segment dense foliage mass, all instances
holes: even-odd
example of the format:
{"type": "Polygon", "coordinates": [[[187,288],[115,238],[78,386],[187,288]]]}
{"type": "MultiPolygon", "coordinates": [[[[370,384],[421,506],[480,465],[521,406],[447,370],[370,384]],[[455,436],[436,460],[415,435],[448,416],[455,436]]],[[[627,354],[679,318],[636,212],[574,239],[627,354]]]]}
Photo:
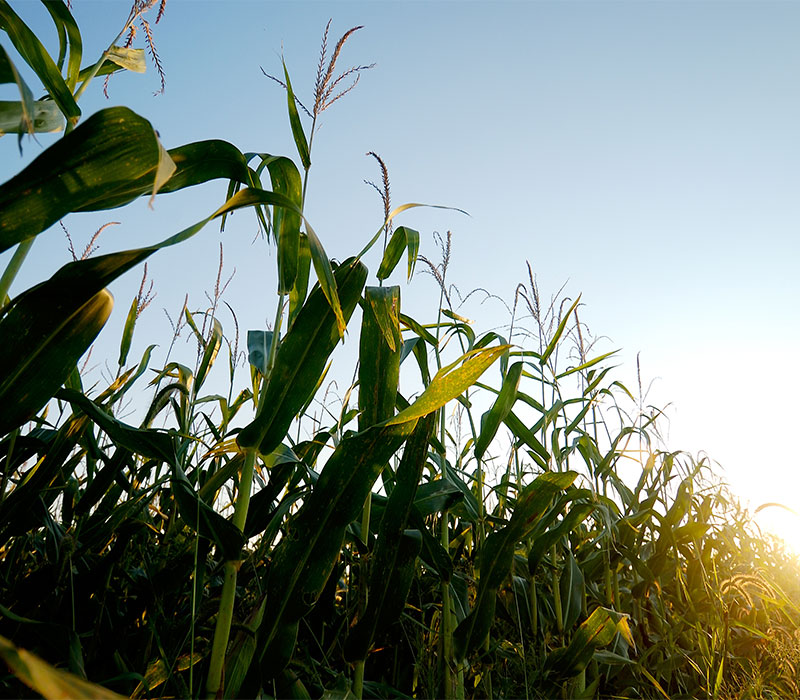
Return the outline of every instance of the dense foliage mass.
{"type": "Polygon", "coordinates": [[[0,249],[15,251],[2,279],[0,322],[0,651],[10,670],[0,678],[3,696],[90,697],[265,697],[762,698],[800,695],[798,562],[778,542],[760,536],[704,463],[659,447],[656,412],[612,378],[608,354],[594,356],[575,301],[541,298],[532,274],[518,289],[506,333],[480,333],[454,310],[448,286],[449,236],[438,264],[419,254],[419,233],[393,224],[388,178],[382,159],[384,224],[359,254],[335,264],[302,214],[317,117],[349,89],[363,67],[337,72],[337,62],[351,29],[328,54],[326,29],[309,126],[304,127],[286,67],[281,76],[301,168],[286,157],[245,155],[228,142],[206,141],[164,150],[149,122],[124,107],[106,108],[82,121],[77,100],[95,76],[144,67],[144,52],[121,40],[138,21],[153,41],[145,15],[156,2],[137,0],[121,34],[96,62],[83,67],[81,34],[62,0],[44,0],[61,40],[54,59],[5,0],[0,0],[0,30],[41,82],[46,96],[36,101],[9,54],[0,47],[0,81],[19,87],[20,100],[0,103],[2,131],[22,134],[63,128],[66,134],[0,188],[0,249]],[[278,291],[274,328],[248,331],[249,386],[237,386],[235,336],[227,336],[218,317],[219,288],[208,311],[185,309],[176,330],[195,337],[197,354],[151,367],[151,345],[137,363],[127,361],[136,322],[148,299],[144,286],[132,303],[121,342],[117,374],[107,386],[85,387],[78,363],[108,318],[112,303],[106,285],[160,250],[197,234],[210,220],[251,207],[276,248],[278,291]],[[8,290],[36,235],[70,213],[117,208],[144,195],[156,196],[217,178],[231,182],[226,200],[212,216],[154,246],[74,260],[42,283],[9,299],[8,290]],[[442,292],[428,319],[403,314],[399,287],[384,284],[403,259],[409,279],[417,263],[434,276],[442,292]],[[357,380],[338,405],[321,400],[331,357],[346,330],[359,341],[357,380]],[[134,396],[146,408],[136,426],[120,420],[121,402],[134,396]],[[204,389],[213,370],[227,370],[227,396],[204,389]],[[373,278],[362,257],[382,241],[383,259],[373,278]]]}

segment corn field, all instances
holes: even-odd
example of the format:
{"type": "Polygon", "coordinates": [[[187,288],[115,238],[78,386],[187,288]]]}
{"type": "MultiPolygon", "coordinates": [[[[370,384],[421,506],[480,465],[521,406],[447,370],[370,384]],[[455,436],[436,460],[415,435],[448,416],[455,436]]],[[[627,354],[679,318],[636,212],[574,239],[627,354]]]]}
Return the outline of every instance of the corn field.
{"type": "Polygon", "coordinates": [[[77,102],[90,85],[124,70],[143,71],[148,54],[125,38],[139,25],[148,44],[164,2],[136,0],[120,33],[100,57],[83,57],[80,30],[63,0],[43,0],[58,33],[58,52],[51,54],[6,0],[0,0],[0,29],[21,59],[0,48],[0,80],[18,91],[19,100],[0,102],[0,132],[23,136],[63,129],[63,135],[0,188],[0,251],[14,251],[0,282],[0,652],[5,662],[0,691],[4,697],[168,698],[783,698],[800,696],[800,563],[778,540],[762,535],[705,462],[665,448],[659,434],[660,412],[614,378],[614,353],[595,353],[577,299],[542,296],[529,266],[502,331],[482,332],[462,316],[449,291],[450,236],[438,237],[439,250],[424,251],[420,232],[394,221],[415,205],[390,206],[389,173],[379,155],[381,215],[350,258],[332,261],[303,211],[318,120],[371,66],[341,69],[340,56],[356,27],[328,47],[328,27],[308,108],[296,97],[286,64],[273,78],[277,108],[285,110],[297,152],[290,157],[240,152],[232,143],[213,139],[166,148],[149,122],[126,107],[109,107],[84,118],[77,102]],[[194,347],[174,345],[164,366],[152,365],[153,338],[140,358],[129,357],[138,317],[150,301],[145,284],[130,305],[111,382],[88,382],[80,363],[112,312],[108,283],[238,211],[254,217],[274,248],[277,284],[272,328],[247,329],[245,367],[239,360],[239,328],[223,328],[219,284],[209,310],[182,309],[174,333],[192,338],[194,347]],[[227,195],[215,211],[197,213],[197,223],[151,246],[74,259],[38,285],[8,297],[20,266],[35,263],[34,238],[71,213],[115,210],[143,197],[156,198],[212,180],[228,182],[227,195]],[[398,278],[411,278],[429,272],[440,293],[423,319],[404,314],[398,278]],[[354,383],[335,401],[325,392],[331,372],[354,372],[354,383]],[[357,357],[343,371],[331,366],[348,358],[334,353],[347,333],[357,357]],[[22,60],[41,84],[27,85],[15,62],[22,60]],[[365,255],[381,249],[378,270],[367,269],[365,255]],[[132,424],[124,408],[130,401],[142,409],[132,424]]]}

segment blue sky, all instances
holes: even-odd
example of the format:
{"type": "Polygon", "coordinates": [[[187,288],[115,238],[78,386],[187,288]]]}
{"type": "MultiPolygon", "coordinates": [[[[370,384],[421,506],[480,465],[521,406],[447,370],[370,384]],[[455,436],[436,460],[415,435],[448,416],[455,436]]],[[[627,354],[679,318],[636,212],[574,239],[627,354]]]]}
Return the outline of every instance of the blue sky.
{"type": "MultiPolygon", "coordinates": [[[[151,96],[159,86],[156,74],[118,76],[111,82],[109,102],[94,85],[81,102],[85,115],[110,104],[126,104],[153,122],[167,148],[209,137],[227,139],[242,150],[294,156],[282,90],[263,76],[259,67],[278,75],[282,51],[300,99],[310,98],[323,26],[332,17],[331,42],[354,25],[366,25],[345,45],[340,66],[374,63],[355,90],[325,113],[315,141],[306,213],[331,256],[342,258],[359,250],[381,223],[381,202],[363,180],[380,178],[368,151],[378,151],[389,167],[394,205],[412,201],[460,207],[471,217],[441,210],[413,210],[400,221],[421,231],[423,254],[436,259],[432,231],[453,231],[452,278],[463,291],[480,286],[510,301],[530,261],[545,296],[566,284],[567,295],[583,294],[582,318],[596,335],[608,336],[602,349],[622,348],[618,378],[634,387],[636,353],[640,353],[645,382],[654,379],[649,402],[669,408],[669,448],[704,451],[723,465],[725,477],[751,506],[777,500],[800,510],[800,459],[792,448],[794,404],[800,385],[794,362],[800,348],[799,140],[800,4],[785,2],[262,2],[170,0],[154,38],[168,77],[164,96],[151,96]]],[[[256,224],[244,213],[221,235],[213,226],[183,246],[154,257],[149,265],[158,295],[134,344],[134,356],[150,338],[170,336],[162,306],[175,316],[187,291],[196,309],[216,277],[219,241],[224,241],[226,270],[238,270],[227,295],[243,328],[263,328],[274,312],[274,253],[262,242],[254,242],[256,224]]],[[[85,241],[104,221],[121,221],[101,237],[102,252],[158,241],[209,214],[224,198],[224,183],[160,199],[151,213],[143,202],[125,209],[66,220],[75,241],[85,241]]],[[[74,0],[74,12],[84,35],[86,60],[103,50],[127,17],[127,2],[74,0]]],[[[42,279],[68,259],[63,234],[56,228],[40,239],[13,292],[42,279]]],[[[135,274],[113,287],[118,309],[104,333],[112,361],[127,307],[139,284],[135,274]]],[[[406,306],[432,317],[438,293],[430,278],[419,276],[403,293],[406,306]]],[[[13,137],[0,140],[0,178],[7,179],[40,148],[30,141],[20,161],[13,137]]],[[[503,305],[492,302],[468,310],[481,329],[502,323],[503,305]]],[[[51,29],[37,2],[13,3],[35,28],[51,29]]],[[[797,532],[798,519],[774,511],[763,523],[797,532]]]]}

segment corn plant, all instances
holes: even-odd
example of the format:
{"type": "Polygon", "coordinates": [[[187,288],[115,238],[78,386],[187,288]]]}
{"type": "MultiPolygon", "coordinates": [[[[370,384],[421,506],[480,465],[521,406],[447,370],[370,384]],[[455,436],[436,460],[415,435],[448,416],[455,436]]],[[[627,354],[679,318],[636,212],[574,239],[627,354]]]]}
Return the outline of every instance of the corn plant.
{"type": "Polygon", "coordinates": [[[382,211],[360,251],[340,262],[330,260],[305,213],[314,138],[322,114],[349,91],[367,66],[336,68],[354,27],[329,50],[326,26],[310,109],[296,95],[286,64],[279,78],[298,157],[246,153],[217,140],[164,149],[150,124],[126,108],[103,110],[81,122],[76,102],[91,79],[144,59],[120,39],[153,3],[135,3],[124,29],[98,61],[82,69],[80,33],[62,1],[44,2],[61,31],[56,61],[5,1],[0,0],[0,26],[41,81],[50,99],[32,104],[7,54],[0,54],[0,74],[18,84],[21,100],[0,115],[14,133],[65,125],[66,134],[0,189],[0,241],[18,250],[4,276],[0,354],[5,372],[0,383],[0,653],[11,672],[0,680],[5,695],[128,697],[516,697],[535,698],[784,697],[798,694],[798,561],[776,542],[760,535],[705,462],[665,448],[659,434],[660,413],[613,378],[614,353],[598,352],[581,318],[582,301],[557,294],[543,301],[532,269],[514,297],[507,324],[485,333],[475,328],[451,283],[451,237],[440,237],[441,263],[420,255],[421,233],[394,220],[413,205],[391,208],[388,167],[378,154],[382,211]],[[182,303],[164,365],[152,366],[153,343],[129,362],[137,319],[147,304],[146,282],[130,304],[114,375],[93,385],[77,364],[109,315],[112,300],[105,286],[163,248],[176,245],[233,211],[248,207],[276,249],[276,294],[272,327],[247,330],[243,368],[235,309],[224,313],[223,261],[207,308],[182,303]],[[35,287],[8,299],[10,285],[35,236],[69,213],[119,208],[141,196],[158,197],[215,177],[230,182],[225,200],[215,211],[199,213],[196,224],[153,246],[75,260],[35,287]],[[400,284],[388,284],[405,256],[408,281],[418,264],[435,279],[437,301],[422,321],[403,310],[400,284]],[[353,382],[335,402],[325,388],[347,331],[358,347],[353,382]],[[364,260],[381,240],[384,247],[373,279],[364,260]],[[142,408],[134,425],[122,407],[132,399],[142,408]],[[187,359],[176,340],[184,334],[194,341],[187,359]]]}

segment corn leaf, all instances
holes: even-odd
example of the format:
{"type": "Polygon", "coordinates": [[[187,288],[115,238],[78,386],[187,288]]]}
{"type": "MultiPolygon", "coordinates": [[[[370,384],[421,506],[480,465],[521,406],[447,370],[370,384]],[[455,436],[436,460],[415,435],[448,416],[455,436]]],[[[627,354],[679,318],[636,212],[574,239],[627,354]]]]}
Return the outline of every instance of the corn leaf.
{"type": "Polygon", "coordinates": [[[295,624],[314,604],[320,595],[338,557],[347,527],[359,514],[366,498],[384,465],[416,427],[416,421],[408,421],[398,425],[379,425],[342,439],[326,463],[311,493],[287,526],[286,534],[275,550],[267,582],[267,592],[270,603],[260,632],[259,658],[262,658],[281,628],[295,624]]]}
{"type": "Polygon", "coordinates": [[[472,385],[490,365],[511,347],[508,344],[489,348],[471,351],[465,354],[454,362],[440,369],[418,399],[410,406],[388,421],[387,425],[399,424],[410,420],[414,420],[426,414],[436,410],[460,394],[472,385]]]}
{"type": "Polygon", "coordinates": [[[474,448],[475,457],[480,460],[491,442],[494,438],[501,423],[505,420],[515,403],[523,366],[523,362],[517,362],[511,366],[505,375],[499,395],[490,409],[481,425],[481,430],[474,448]]]}
{"type": "Polygon", "coordinates": [[[68,120],[73,123],[77,123],[81,113],[69,87],[62,76],[58,67],[36,36],[14,11],[6,0],[0,0],[0,29],[5,31],[16,49],[36,74],[68,120]]]}
{"type": "Polygon", "coordinates": [[[66,294],[60,284],[51,280],[18,297],[0,321],[0,366],[2,370],[0,381],[0,432],[4,435],[34,416],[47,402],[65,381],[104,325],[113,307],[113,299],[110,293],[102,289],[83,296],[66,294]]]}
{"type": "Polygon", "coordinates": [[[304,133],[297,108],[296,102],[289,75],[285,62],[283,64],[287,94],[288,110],[291,128],[295,143],[303,166],[305,170],[309,170],[311,163],[308,142],[304,133]]]}
{"type": "Polygon", "coordinates": [[[72,698],[82,698],[94,700],[125,700],[125,696],[120,695],[65,671],[55,668],[36,655],[16,646],[8,639],[0,636],[0,655],[16,677],[26,685],[49,700],[72,698]]]}
{"type": "Polygon", "coordinates": [[[365,288],[360,342],[359,363],[359,426],[361,430],[390,418],[394,414],[399,377],[399,364],[401,337],[399,325],[400,287],[377,287],[369,286],[365,288]]]}
{"type": "Polygon", "coordinates": [[[394,230],[386,248],[377,273],[378,279],[383,280],[389,277],[399,262],[404,251],[408,250],[408,279],[411,279],[418,255],[420,235],[416,230],[401,226],[394,230]]]}
{"type": "Polygon", "coordinates": [[[65,80],[68,89],[73,92],[76,88],[82,57],[82,38],[78,27],[67,5],[61,0],[43,0],[46,7],[52,18],[57,30],[59,38],[59,52],[58,69],[60,73],[63,69],[63,62],[67,49],[69,45],[69,55],[65,80]]]}
{"type": "Polygon", "coordinates": [[[300,230],[302,202],[302,184],[299,172],[292,161],[284,157],[270,157],[267,162],[272,185],[272,190],[284,195],[296,205],[296,210],[282,207],[275,207],[273,213],[273,229],[278,251],[278,294],[289,294],[293,289],[298,270],[298,263],[300,244],[300,230]]]}
{"type": "Polygon", "coordinates": [[[146,59],[144,49],[138,49],[127,47],[115,46],[111,47],[107,53],[107,60],[111,62],[120,68],[137,73],[146,73],[146,59]]]}
{"type": "Polygon", "coordinates": [[[586,621],[581,624],[567,647],[555,650],[546,658],[544,670],[550,681],[557,682],[572,678],[586,668],[592,658],[595,651],[611,642],[625,621],[622,616],[610,609],[598,607],[592,613],[586,621]]]}
{"type": "Polygon", "coordinates": [[[346,649],[348,660],[364,659],[378,631],[386,628],[397,619],[402,611],[409,588],[415,572],[414,563],[422,548],[422,534],[415,530],[408,532],[406,528],[426,459],[429,440],[435,426],[435,412],[418,421],[415,431],[407,442],[381,522],[372,562],[370,576],[368,605],[364,614],[350,633],[346,649]]]}
{"type": "Polygon", "coordinates": [[[510,572],[517,543],[526,537],[546,511],[555,495],[573,482],[578,473],[568,472],[547,472],[538,476],[518,497],[513,513],[508,525],[490,534],[486,539],[479,553],[480,580],[474,606],[469,615],[461,622],[453,633],[454,651],[456,658],[462,660],[481,645],[489,633],[494,617],[498,589],[510,572]]]}
{"type": "MultiPolygon", "coordinates": [[[[312,394],[324,369],[330,354],[340,340],[336,317],[318,284],[309,295],[291,328],[279,346],[274,365],[269,377],[264,400],[256,418],[238,434],[237,441],[242,448],[257,446],[263,455],[272,452],[284,438],[291,423],[312,394]]],[[[349,319],[360,297],[367,275],[366,267],[352,258],[343,262],[335,273],[336,285],[343,303],[345,317],[349,319]]]]}

